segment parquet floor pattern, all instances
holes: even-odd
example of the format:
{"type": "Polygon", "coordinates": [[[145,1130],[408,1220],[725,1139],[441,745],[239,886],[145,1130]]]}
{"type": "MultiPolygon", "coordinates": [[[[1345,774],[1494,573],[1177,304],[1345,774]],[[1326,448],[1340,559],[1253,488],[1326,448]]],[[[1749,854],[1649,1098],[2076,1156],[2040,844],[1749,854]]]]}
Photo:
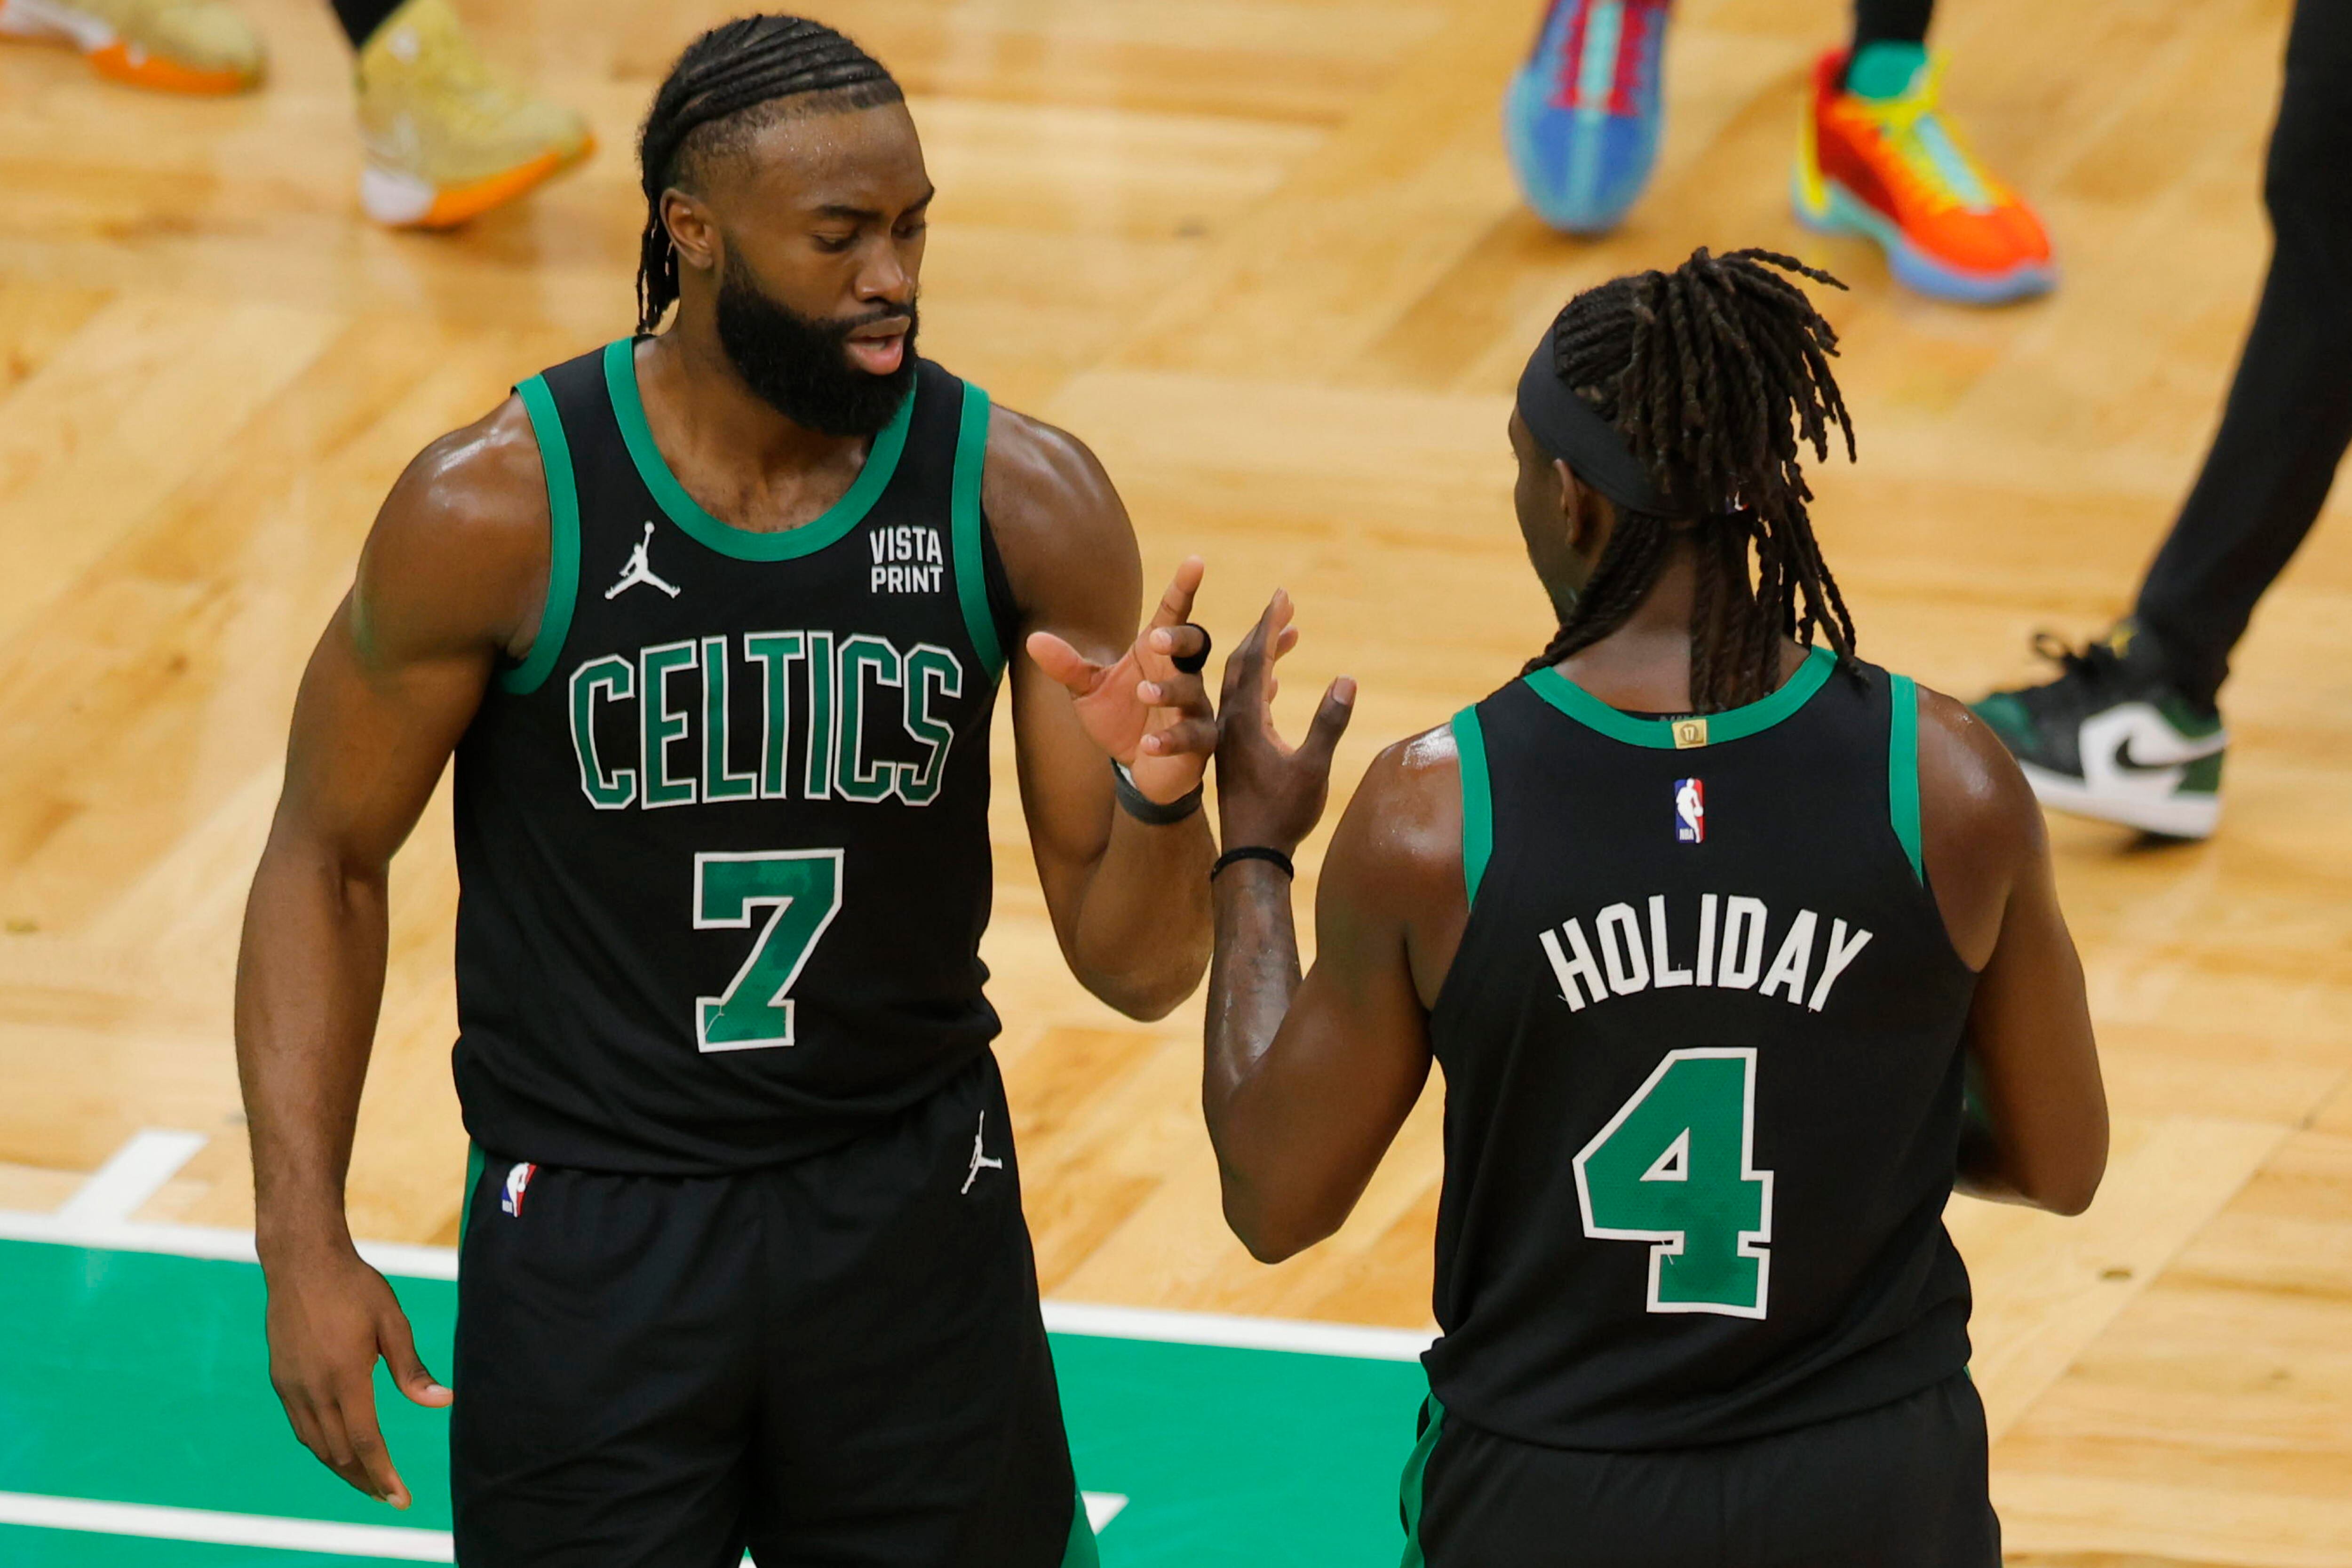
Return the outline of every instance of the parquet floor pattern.
{"type": "MultiPolygon", "coordinates": [[[[1228,640],[1277,582],[1303,602],[1297,691],[1346,669],[1365,688],[1340,773],[1506,679],[1549,629],[1509,521],[1503,416],[1525,345],[1575,288],[1706,245],[1793,249],[1853,283],[1832,300],[1863,460],[1820,473],[1817,517],[1873,656],[1961,696],[2022,674],[2031,628],[2086,632],[2117,611],[2201,456],[2266,255],[2258,169],[2276,87],[2286,0],[1945,0],[1950,100],[1990,163],[2038,201],[2060,241],[2067,281],[2048,301],[1971,313],[1905,297],[1869,249],[1798,231],[1784,195],[1804,67],[1843,26],[1833,0],[1687,0],[1676,9],[1663,167],[1623,231],[1597,244],[1552,237],[1517,205],[1498,146],[1497,95],[1534,23],[1526,0],[841,0],[824,13],[891,63],[911,89],[940,197],[926,281],[928,352],[1096,446],[1136,512],[1151,573],[1196,550],[1213,563],[1203,616],[1228,640]]],[[[490,405],[512,380],[627,329],[639,205],[626,148],[667,58],[721,5],[469,0],[488,47],[591,112],[604,149],[580,175],[453,238],[386,236],[356,220],[347,57],[322,5],[247,0],[276,52],[269,90],[233,103],[163,101],[98,84],[68,55],[0,48],[0,1208],[50,1208],[140,1126],[190,1127],[215,1138],[143,1217],[249,1224],[227,1005],[240,907],[272,805],[292,687],[383,491],[418,446],[490,405]]],[[[1977,1271],[1979,1360],[2013,1562],[2058,1568],[2352,1565],[2352,495],[2341,494],[2241,650],[2225,833],[2208,847],[2151,849],[2081,823],[2056,826],[2066,901],[2088,963],[2118,1125],[2115,1164],[2097,1206],[2075,1223],[1956,1201],[1951,1220],[1977,1271]]],[[[1196,1098],[1198,1005],[1149,1028],[1112,1017],[1066,978],[1043,916],[1005,768],[997,819],[1000,912],[988,943],[1045,1288],[1066,1300],[1423,1325],[1440,1154],[1433,1095],[1339,1237],[1282,1268],[1260,1268],[1223,1232],[1196,1098]]],[[[384,1240],[451,1241],[464,1143],[449,1084],[451,868],[446,805],[436,805],[395,869],[392,973],[351,1189],[355,1230],[384,1240]]]]}

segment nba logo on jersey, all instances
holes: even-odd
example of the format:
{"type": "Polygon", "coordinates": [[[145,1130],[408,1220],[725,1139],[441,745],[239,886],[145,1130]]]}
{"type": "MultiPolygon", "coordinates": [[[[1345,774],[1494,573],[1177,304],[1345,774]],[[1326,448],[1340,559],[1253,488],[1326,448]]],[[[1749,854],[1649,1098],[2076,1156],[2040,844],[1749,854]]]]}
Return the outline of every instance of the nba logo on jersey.
{"type": "Polygon", "coordinates": [[[1686,844],[1703,844],[1706,835],[1706,826],[1703,780],[1696,778],[1685,778],[1675,781],[1674,789],[1676,841],[1686,844]]]}
{"type": "Polygon", "coordinates": [[[535,1163],[519,1163],[512,1166],[506,1177],[500,1200],[500,1211],[508,1215],[520,1217],[527,1188],[536,1171],[535,1163]]]}

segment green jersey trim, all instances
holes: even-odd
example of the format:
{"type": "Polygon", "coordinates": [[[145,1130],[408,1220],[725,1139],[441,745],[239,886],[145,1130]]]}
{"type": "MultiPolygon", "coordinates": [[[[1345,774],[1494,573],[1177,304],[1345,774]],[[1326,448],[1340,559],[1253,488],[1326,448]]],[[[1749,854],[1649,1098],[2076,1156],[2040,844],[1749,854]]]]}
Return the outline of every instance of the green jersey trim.
{"type": "Polygon", "coordinates": [[[522,662],[499,676],[500,688],[514,695],[527,695],[538,689],[554,668],[568,635],[576,598],[580,559],[580,519],[576,482],[565,432],[551,393],[542,376],[534,376],[517,386],[539,447],[550,507],[550,565],[544,608],[532,647],[522,662]]]}
{"type": "Polygon", "coordinates": [[[1433,1392],[1425,1402],[1426,1423],[1406,1463],[1401,1484],[1401,1504],[1407,1540],[1400,1568],[1424,1568],[1425,1559],[1420,1534],[1426,1468],[1440,1437],[1445,1411],[1433,1392]]]}
{"type": "Polygon", "coordinates": [[[1893,827],[1917,881],[1925,882],[1921,846],[1920,791],[1917,755],[1918,700],[1916,683],[1909,676],[1892,676],[1889,750],[1889,810],[1893,827]]]}
{"type": "Polygon", "coordinates": [[[1081,1495],[1075,1500],[1074,1515],[1060,1568],[1099,1568],[1098,1546],[1081,1495]]]}
{"type": "Polygon", "coordinates": [[[1656,749],[1687,749],[1748,738],[1770,728],[1795,713],[1823,686],[1835,665],[1835,654],[1826,646],[1816,646],[1796,671],[1778,689],[1756,702],[1716,713],[1683,720],[1638,718],[1604,704],[1549,666],[1525,677],[1526,683],[1546,702],[1568,717],[1618,742],[1656,749]]]}
{"type": "Polygon", "coordinates": [[[978,385],[965,382],[951,488],[951,548],[960,605],[971,643],[992,681],[1005,663],[989,605],[984,574],[982,539],[985,522],[982,501],[985,451],[992,408],[988,394],[978,385]]]}
{"type": "Polygon", "coordinates": [[[1463,826],[1463,862],[1466,901],[1473,905],[1492,852],[1493,841],[1492,805],[1487,759],[1481,723],[1475,708],[1465,708],[1451,720],[1451,727],[1456,745],[1462,797],[1463,826]]]}
{"type": "Polygon", "coordinates": [[[610,397],[625,443],[643,482],[667,516],[696,541],[722,554],[740,560],[770,562],[805,557],[839,542],[865,518],[887,487],[904,450],[915,402],[913,386],[891,421],[874,439],[864,468],[845,495],[821,516],[800,527],[775,532],[754,532],[724,522],[706,511],[676,479],[658,448],[646,420],[635,372],[634,339],[623,338],[606,345],[603,364],[610,397]]]}
{"type": "Polygon", "coordinates": [[[479,1145],[469,1142],[467,1170],[459,1211],[458,1239],[461,1252],[474,1199],[486,1166],[486,1158],[479,1145]]]}

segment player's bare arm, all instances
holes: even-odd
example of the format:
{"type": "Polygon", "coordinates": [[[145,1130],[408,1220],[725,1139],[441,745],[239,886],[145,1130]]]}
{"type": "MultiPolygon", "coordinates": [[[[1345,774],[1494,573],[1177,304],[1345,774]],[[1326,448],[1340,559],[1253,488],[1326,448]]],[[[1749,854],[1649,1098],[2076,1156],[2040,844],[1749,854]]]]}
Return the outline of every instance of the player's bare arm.
{"type": "Polygon", "coordinates": [[[1157,804],[1179,803],[1199,787],[1217,735],[1203,677],[1179,669],[1173,661],[1205,652],[1202,632],[1187,625],[1202,571],[1197,560],[1182,564],[1139,633],[1141,569],[1132,523],[1102,466],[1077,438],[1027,416],[999,409],[991,427],[982,498],[1021,615],[1026,656],[1011,661],[1019,780],[1036,864],[1058,941],[1076,976],[1097,997],[1132,1017],[1161,1017],[1195,989],[1209,956],[1208,870],[1214,849],[1203,813],[1156,826],[1117,805],[1109,760],[1126,765],[1139,791],[1157,804]]]}
{"type": "MultiPolygon", "coordinates": [[[[1270,858],[1234,858],[1215,879],[1216,940],[1207,1020],[1202,1104],[1218,1160],[1226,1220],[1255,1258],[1276,1262],[1328,1236],[1345,1220],[1422,1090],[1432,1061],[1426,1016],[1467,916],[1461,863],[1459,785],[1450,742],[1443,731],[1391,747],[1372,764],[1339,826],[1324,865],[1317,901],[1318,955],[1313,970],[1301,977],[1289,875],[1270,858]]],[[[1302,744],[1287,746],[1272,724],[1276,662],[1295,638],[1288,599],[1280,594],[1225,668],[1218,760],[1220,807],[1225,844],[1292,854],[1322,816],[1334,747],[1349,719],[1355,690],[1343,679],[1325,693],[1302,744]]]]}
{"type": "Polygon", "coordinates": [[[297,696],[283,793],[249,897],[236,982],[236,1047],[255,1168],[257,1246],[267,1275],[272,1378],[298,1437],[352,1486],[404,1509],[410,1500],[381,1437],[373,1402],[373,1365],[381,1355],[404,1394],[420,1405],[446,1405],[451,1397],[417,1359],[407,1322],[383,1278],[360,1259],[344,1222],[343,1186],[386,966],[388,864],[421,814],[500,656],[526,652],[537,627],[548,568],[548,511],[536,447],[520,404],[512,400],[484,420],[433,444],[408,468],[386,500],[362,558],[354,584],[319,641],[297,696]]]}
{"type": "Polygon", "coordinates": [[[1966,1033],[1977,1088],[1960,1150],[1960,1190],[2072,1215],[2087,1207],[2105,1172],[2109,1124],[2081,964],[2060,910],[2043,819],[2023,774],[1996,735],[1967,708],[1952,699],[1922,690],[1920,732],[1923,852],[1955,951],[1979,975],[1966,1033]]]}

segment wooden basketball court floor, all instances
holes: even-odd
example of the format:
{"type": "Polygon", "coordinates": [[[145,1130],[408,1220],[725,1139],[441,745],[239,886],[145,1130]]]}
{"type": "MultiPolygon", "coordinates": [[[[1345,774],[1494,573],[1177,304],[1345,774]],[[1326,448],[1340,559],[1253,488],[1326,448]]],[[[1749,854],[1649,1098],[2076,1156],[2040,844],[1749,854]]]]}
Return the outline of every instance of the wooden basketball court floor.
{"type": "MultiPolygon", "coordinates": [[[[1983,313],[1906,298],[1865,247],[1804,237],[1786,213],[1786,168],[1809,51],[1841,36],[1836,0],[1684,0],[1669,59],[1670,127],[1657,182],[1621,234],[1596,244],[1551,237],[1517,205],[1498,147],[1497,96],[1533,26],[1534,0],[835,0],[825,7],[908,83],[941,194],[925,282],[929,353],[1094,443],[1129,499],[1154,574],[1194,550],[1212,563],[1203,616],[1229,642],[1276,583],[1303,604],[1296,691],[1349,671],[1365,689],[1340,771],[1507,679],[1549,628],[1507,517],[1507,392],[1528,341],[1576,287],[1704,245],[1794,249],[1853,284],[1832,300],[1863,460],[1820,472],[1817,516],[1872,656],[1964,697],[2026,673],[2030,630],[2090,631],[2116,612],[2201,455],[2266,255],[2257,192],[2287,0],[1944,0],[1950,100],[1990,163],[2042,205],[2067,271],[2054,299],[1983,313]]],[[[229,994],[240,902],[270,812],[293,684],[381,494],[411,452],[533,370],[626,330],[639,207],[627,146],[654,80],[719,4],[467,0],[490,48],[590,110],[604,149],[581,174],[457,237],[388,237],[356,221],[347,56],[311,0],[247,0],[276,55],[268,92],[226,104],[163,101],[98,84],[68,55],[0,48],[0,1205],[19,1236],[235,1234],[252,1218],[229,1038],[229,994]]],[[[2341,492],[2244,646],[2225,708],[2234,733],[2223,834],[2209,846],[2155,847],[2077,822],[2054,826],[2066,902],[2087,962],[2116,1121],[2115,1162],[2097,1205],[2072,1223],[1956,1199],[1950,1219],[1976,1272],[1978,1361],[2012,1563],[2074,1567],[2352,1564],[2352,495],[2341,492]]],[[[1260,1268],[1223,1233],[1196,1100],[1198,1004],[1150,1027],[1112,1017],[1066,978],[1044,918],[1008,783],[998,800],[999,913],[988,946],[1045,1288],[1055,1300],[1425,1331],[1439,1128],[1433,1092],[1341,1235],[1284,1268],[1260,1268]]],[[[350,1191],[357,1235],[427,1250],[453,1241],[465,1144],[448,1080],[452,864],[439,804],[395,869],[392,973],[350,1191]]],[[[135,1377],[89,1429],[93,1453],[184,1415],[184,1450],[205,1444],[201,1406],[142,1409],[135,1377]]],[[[1372,1417],[1376,1468],[1409,1446],[1412,1391],[1395,1388],[1372,1417]]],[[[0,1252],[0,1304],[50,1299],[18,1286],[62,1255],[0,1252]]],[[[138,1285],[156,1321],[192,1312],[168,1268],[138,1285]]],[[[0,1452],[65,1442],[18,1410],[0,1452]]],[[[37,1349],[76,1324],[10,1320],[6,1340],[37,1349]]],[[[295,1473],[309,1461],[274,1432],[253,1462],[295,1473]]],[[[68,1257],[78,1279],[129,1265],[104,1250],[68,1257]]]]}

